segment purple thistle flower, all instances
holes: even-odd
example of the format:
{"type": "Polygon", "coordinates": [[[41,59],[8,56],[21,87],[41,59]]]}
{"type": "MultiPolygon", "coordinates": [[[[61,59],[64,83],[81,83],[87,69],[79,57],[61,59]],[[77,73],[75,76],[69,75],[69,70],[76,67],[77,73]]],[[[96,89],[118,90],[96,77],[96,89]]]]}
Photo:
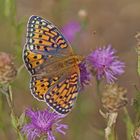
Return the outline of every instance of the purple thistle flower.
{"type": "Polygon", "coordinates": [[[85,86],[90,84],[90,80],[91,76],[90,72],[89,72],[85,61],[83,61],[79,64],[80,72],[80,78],[81,88],[83,89],[85,86]]]}
{"type": "Polygon", "coordinates": [[[76,21],[72,21],[70,22],[63,27],[62,30],[63,34],[65,35],[68,40],[68,41],[72,42],[75,38],[76,34],[81,30],[80,24],[76,21]]]}
{"type": "Polygon", "coordinates": [[[111,83],[115,81],[113,80],[117,80],[117,76],[118,76],[124,73],[124,69],[125,65],[123,62],[119,61],[117,56],[115,56],[116,50],[111,47],[111,45],[109,45],[106,47],[100,48],[91,53],[87,58],[87,59],[93,67],[96,74],[98,80],[99,80],[104,77],[105,77],[108,83],[111,83]]]}
{"type": "Polygon", "coordinates": [[[26,114],[31,120],[31,122],[27,124],[24,125],[22,129],[22,132],[27,135],[28,140],[34,140],[38,137],[45,136],[49,139],[47,140],[55,140],[55,138],[52,132],[52,127],[58,132],[63,134],[64,136],[65,132],[64,133],[63,129],[67,129],[68,127],[67,125],[63,124],[60,123],[61,119],[65,116],[59,115],[58,114],[54,112],[50,112],[49,110],[39,111],[34,111],[30,109],[28,109],[26,110],[26,114]]]}

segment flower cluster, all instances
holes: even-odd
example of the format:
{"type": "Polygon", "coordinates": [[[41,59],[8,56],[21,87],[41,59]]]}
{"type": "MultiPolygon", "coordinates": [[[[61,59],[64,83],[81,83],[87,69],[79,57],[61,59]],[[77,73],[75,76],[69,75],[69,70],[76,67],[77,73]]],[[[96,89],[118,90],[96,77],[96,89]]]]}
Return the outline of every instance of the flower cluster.
{"type": "Polygon", "coordinates": [[[63,117],[64,116],[58,115],[58,114],[54,112],[51,112],[48,110],[41,111],[37,110],[39,111],[34,111],[30,109],[28,109],[26,110],[26,114],[31,120],[31,122],[23,126],[22,131],[23,133],[27,135],[28,140],[35,140],[37,138],[41,138],[39,137],[43,136],[48,138],[48,140],[55,140],[55,137],[54,137],[52,132],[53,130],[54,127],[56,131],[60,133],[65,134],[64,130],[62,129],[67,129],[68,127],[67,125],[63,124],[60,123],[60,122],[63,117]]]}

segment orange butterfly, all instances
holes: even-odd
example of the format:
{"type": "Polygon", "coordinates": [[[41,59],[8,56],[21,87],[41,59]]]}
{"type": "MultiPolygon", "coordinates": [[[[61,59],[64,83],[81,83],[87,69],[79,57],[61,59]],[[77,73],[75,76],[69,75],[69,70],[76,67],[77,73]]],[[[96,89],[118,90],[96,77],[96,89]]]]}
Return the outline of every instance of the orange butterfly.
{"type": "Polygon", "coordinates": [[[80,72],[78,64],[80,63],[81,59],[81,57],[74,54],[71,47],[68,42],[56,27],[50,22],[38,16],[31,16],[28,23],[27,28],[27,37],[26,42],[23,53],[24,61],[27,68],[31,75],[31,80],[30,84],[31,92],[34,97],[39,100],[44,101],[55,111],[60,114],[65,114],[69,112],[72,108],[76,100],[76,98],[80,89],[80,72]]]}

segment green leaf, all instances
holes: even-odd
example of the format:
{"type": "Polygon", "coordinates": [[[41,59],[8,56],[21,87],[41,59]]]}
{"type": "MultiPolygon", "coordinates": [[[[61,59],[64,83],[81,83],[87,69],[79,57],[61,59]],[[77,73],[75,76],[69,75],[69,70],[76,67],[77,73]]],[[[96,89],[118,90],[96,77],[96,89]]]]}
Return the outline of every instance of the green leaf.
{"type": "Polygon", "coordinates": [[[135,118],[136,116],[135,121],[135,125],[138,126],[140,125],[140,110],[139,112],[140,108],[140,93],[139,89],[135,86],[136,92],[135,96],[133,100],[133,105],[135,113],[135,118]]]}
{"type": "Polygon", "coordinates": [[[127,140],[132,140],[132,136],[134,129],[134,125],[130,117],[126,108],[124,108],[124,115],[125,113],[124,121],[126,125],[126,127],[127,133],[126,131],[127,135],[127,140]]]}
{"type": "Polygon", "coordinates": [[[12,112],[11,114],[11,121],[12,125],[16,130],[17,128],[18,120],[14,114],[12,112]]]}
{"type": "Polygon", "coordinates": [[[23,137],[21,133],[19,133],[19,140],[24,140],[24,135],[23,137]]]}
{"type": "Polygon", "coordinates": [[[22,127],[25,121],[25,112],[23,112],[20,116],[18,120],[18,123],[19,127],[22,127]]]}
{"type": "Polygon", "coordinates": [[[13,95],[11,86],[9,84],[9,94],[10,100],[12,103],[13,99],[13,95]]]}
{"type": "Polygon", "coordinates": [[[136,95],[136,96],[133,100],[133,106],[136,113],[140,113],[139,111],[140,109],[140,95],[136,95]]]}

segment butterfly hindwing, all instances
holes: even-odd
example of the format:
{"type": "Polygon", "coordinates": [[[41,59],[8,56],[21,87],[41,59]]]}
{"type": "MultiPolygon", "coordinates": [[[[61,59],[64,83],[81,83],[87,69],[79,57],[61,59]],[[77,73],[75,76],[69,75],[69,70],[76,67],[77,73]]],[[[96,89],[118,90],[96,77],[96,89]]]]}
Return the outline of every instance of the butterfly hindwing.
{"type": "Polygon", "coordinates": [[[44,101],[44,95],[48,92],[49,88],[55,84],[57,81],[58,83],[58,81],[60,77],[56,76],[50,78],[46,77],[41,77],[35,76],[31,78],[30,86],[31,92],[34,97],[39,100],[44,101]]]}
{"type": "Polygon", "coordinates": [[[25,64],[27,68],[30,72],[32,74],[37,73],[41,66],[51,63],[51,61],[55,60],[55,58],[61,58],[66,56],[72,54],[72,50],[68,42],[56,27],[50,22],[40,17],[36,16],[31,16],[28,23],[27,28],[27,36],[26,43],[24,49],[23,55],[25,64]]]}
{"type": "Polygon", "coordinates": [[[61,114],[66,114],[71,111],[72,108],[75,102],[80,88],[79,75],[77,72],[75,72],[71,74],[67,77],[64,77],[64,79],[60,81],[59,81],[53,86],[48,91],[45,95],[45,98],[47,103],[52,109],[61,114]]]}

